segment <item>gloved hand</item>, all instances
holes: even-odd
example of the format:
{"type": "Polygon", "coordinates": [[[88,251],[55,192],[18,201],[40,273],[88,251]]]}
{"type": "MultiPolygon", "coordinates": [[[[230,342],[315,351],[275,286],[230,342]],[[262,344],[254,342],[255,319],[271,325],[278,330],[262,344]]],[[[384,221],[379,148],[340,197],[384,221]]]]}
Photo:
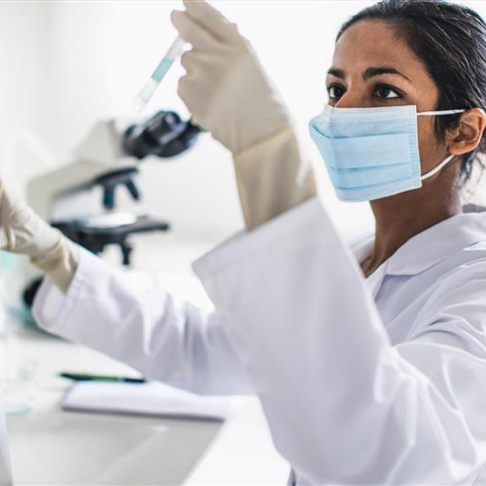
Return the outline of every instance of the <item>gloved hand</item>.
{"type": "Polygon", "coordinates": [[[172,13],[172,21],[182,37],[193,46],[193,50],[182,55],[181,63],[188,73],[180,80],[178,93],[192,114],[196,124],[211,132],[214,138],[220,142],[233,153],[237,153],[273,135],[291,123],[287,110],[279,95],[264,71],[250,43],[239,33],[236,25],[228,21],[224,16],[205,1],[186,1],[184,3],[187,12],[176,11],[172,13]]]}
{"type": "Polygon", "coordinates": [[[12,195],[0,179],[0,250],[8,251],[29,256],[32,263],[42,270],[46,272],[51,279],[62,291],[66,292],[73,277],[77,266],[78,258],[78,248],[58,231],[50,226],[35,213],[28,205],[18,198],[12,195]]]}
{"type": "Polygon", "coordinates": [[[184,0],[185,12],[172,12],[172,22],[183,38],[192,45],[193,49],[182,56],[181,62],[187,73],[179,82],[179,95],[192,114],[194,123],[211,132],[212,136],[233,153],[238,187],[247,229],[252,229],[266,222],[317,193],[311,164],[304,158],[288,112],[280,96],[263,69],[250,43],[239,33],[236,25],[228,21],[224,16],[205,1],[184,0]]]}

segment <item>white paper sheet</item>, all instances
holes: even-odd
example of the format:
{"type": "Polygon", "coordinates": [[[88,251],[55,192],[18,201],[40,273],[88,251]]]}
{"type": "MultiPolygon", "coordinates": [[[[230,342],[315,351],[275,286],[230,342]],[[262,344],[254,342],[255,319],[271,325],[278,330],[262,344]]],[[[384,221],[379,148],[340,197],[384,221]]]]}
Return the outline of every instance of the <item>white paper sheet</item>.
{"type": "Polygon", "coordinates": [[[90,412],[167,417],[205,420],[224,421],[228,414],[229,406],[229,399],[225,397],[199,396],[161,383],[151,382],[144,384],[114,383],[107,383],[90,381],[76,383],[68,392],[63,401],[62,406],[63,410],[90,412]]]}

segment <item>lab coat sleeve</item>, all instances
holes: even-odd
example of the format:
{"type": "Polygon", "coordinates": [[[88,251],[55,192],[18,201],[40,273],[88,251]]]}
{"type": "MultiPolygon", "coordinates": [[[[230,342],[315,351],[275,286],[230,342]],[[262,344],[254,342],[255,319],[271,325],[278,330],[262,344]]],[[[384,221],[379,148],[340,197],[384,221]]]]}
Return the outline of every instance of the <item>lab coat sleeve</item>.
{"type": "Polygon", "coordinates": [[[246,374],[227,336],[222,316],[217,313],[207,313],[188,303],[178,305],[171,295],[160,289],[141,294],[133,289],[119,272],[89,252],[82,249],[76,273],[65,296],[46,278],[34,302],[34,314],[39,325],[49,332],[93,348],[131,366],[148,378],[161,381],[199,394],[242,394],[252,392],[246,374]]]}
{"type": "Polygon", "coordinates": [[[194,267],[217,308],[226,315],[228,328],[260,398],[277,448],[292,466],[300,483],[323,484],[462,484],[486,462],[486,336],[484,294],[486,286],[486,272],[442,291],[421,318],[428,329],[402,345],[392,346],[356,260],[342,243],[321,203],[314,198],[252,232],[217,249],[196,262],[194,267]]]}

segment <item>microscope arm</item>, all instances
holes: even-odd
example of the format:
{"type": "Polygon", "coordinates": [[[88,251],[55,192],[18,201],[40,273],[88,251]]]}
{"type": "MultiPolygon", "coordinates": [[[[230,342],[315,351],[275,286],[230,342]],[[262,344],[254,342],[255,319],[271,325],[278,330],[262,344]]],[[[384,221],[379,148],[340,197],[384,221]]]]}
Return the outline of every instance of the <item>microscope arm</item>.
{"type": "Polygon", "coordinates": [[[52,218],[55,203],[56,203],[65,196],[70,196],[83,192],[97,184],[99,180],[109,179],[110,174],[126,171],[137,172],[136,164],[126,159],[125,163],[118,161],[117,165],[113,167],[92,164],[80,161],[69,164],[29,181],[27,188],[27,201],[36,211],[41,217],[48,221],[52,218]]]}

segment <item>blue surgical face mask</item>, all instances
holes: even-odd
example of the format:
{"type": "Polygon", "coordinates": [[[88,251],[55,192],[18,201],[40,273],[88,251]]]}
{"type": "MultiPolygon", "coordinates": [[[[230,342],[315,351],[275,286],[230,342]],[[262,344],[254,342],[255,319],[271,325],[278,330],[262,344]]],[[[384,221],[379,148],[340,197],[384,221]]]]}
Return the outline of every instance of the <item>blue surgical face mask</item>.
{"type": "Polygon", "coordinates": [[[466,110],[435,111],[416,113],[416,106],[404,106],[377,108],[336,108],[325,105],[324,112],[310,121],[310,133],[324,160],[337,195],[342,201],[369,201],[420,188],[423,180],[433,175],[443,168],[454,156],[449,156],[430,172],[421,176],[421,168],[418,143],[417,126],[417,116],[427,116],[448,115],[461,113],[466,110]]]}

